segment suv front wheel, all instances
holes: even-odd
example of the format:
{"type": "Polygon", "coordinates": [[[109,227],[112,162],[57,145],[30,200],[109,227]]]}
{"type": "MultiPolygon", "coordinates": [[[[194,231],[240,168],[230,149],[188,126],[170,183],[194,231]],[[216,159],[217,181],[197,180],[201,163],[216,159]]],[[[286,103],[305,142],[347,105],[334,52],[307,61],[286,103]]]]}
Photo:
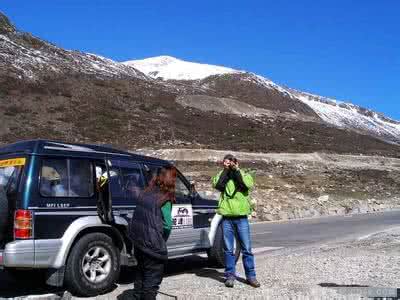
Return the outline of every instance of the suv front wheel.
{"type": "Polygon", "coordinates": [[[112,240],[108,235],[101,233],[91,233],[84,236],[74,245],[67,262],[65,277],[65,282],[70,291],[76,295],[85,296],[95,296],[111,290],[118,278],[120,270],[120,263],[119,254],[112,240]]]}

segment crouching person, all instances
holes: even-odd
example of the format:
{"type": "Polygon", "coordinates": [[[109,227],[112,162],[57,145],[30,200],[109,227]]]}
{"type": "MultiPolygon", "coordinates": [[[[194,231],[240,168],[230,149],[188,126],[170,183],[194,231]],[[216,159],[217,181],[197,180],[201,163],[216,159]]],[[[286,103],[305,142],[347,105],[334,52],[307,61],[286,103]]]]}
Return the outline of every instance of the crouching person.
{"type": "Polygon", "coordinates": [[[165,264],[168,258],[168,253],[166,243],[172,228],[172,221],[171,214],[172,204],[175,200],[176,168],[167,166],[159,169],[139,197],[130,226],[129,236],[133,240],[135,256],[138,262],[136,269],[134,281],[134,299],[141,299],[145,300],[156,299],[157,294],[164,275],[164,270],[165,264]]]}
{"type": "Polygon", "coordinates": [[[213,187],[221,192],[218,207],[217,213],[223,216],[222,222],[224,241],[225,267],[225,275],[226,279],[225,284],[228,287],[233,287],[236,279],[236,263],[234,251],[234,244],[235,236],[237,236],[241,249],[246,278],[249,285],[256,287],[261,287],[256,278],[254,257],[252,252],[251,245],[250,229],[248,220],[248,216],[251,212],[251,207],[249,199],[249,190],[254,186],[254,180],[251,175],[239,169],[239,164],[236,158],[232,155],[228,154],[223,158],[223,170],[212,178],[213,187]]]}

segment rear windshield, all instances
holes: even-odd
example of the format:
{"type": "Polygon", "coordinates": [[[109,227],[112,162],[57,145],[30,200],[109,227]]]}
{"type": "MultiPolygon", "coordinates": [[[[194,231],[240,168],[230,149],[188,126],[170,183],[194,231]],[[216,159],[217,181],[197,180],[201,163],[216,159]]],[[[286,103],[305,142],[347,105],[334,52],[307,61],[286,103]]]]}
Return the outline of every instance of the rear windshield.
{"type": "Polygon", "coordinates": [[[18,158],[16,159],[12,159],[0,160],[0,189],[3,189],[7,194],[11,194],[17,191],[18,187],[17,185],[19,176],[25,164],[25,158],[18,158]]]}

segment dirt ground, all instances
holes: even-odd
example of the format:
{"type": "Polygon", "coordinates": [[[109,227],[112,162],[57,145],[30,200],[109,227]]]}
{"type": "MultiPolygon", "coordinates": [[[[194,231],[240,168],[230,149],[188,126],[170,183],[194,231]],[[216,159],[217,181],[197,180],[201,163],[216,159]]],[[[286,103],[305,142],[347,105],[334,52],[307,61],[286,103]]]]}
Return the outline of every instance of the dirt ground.
{"type": "MultiPolygon", "coordinates": [[[[360,238],[338,242],[308,246],[301,248],[271,251],[256,257],[258,278],[263,287],[255,289],[246,284],[243,277],[239,277],[233,289],[226,288],[223,283],[223,269],[216,269],[208,267],[205,259],[200,257],[173,262],[167,276],[163,281],[158,299],[202,299],[250,299],[270,300],[275,299],[336,299],[341,300],[364,299],[378,295],[397,296],[398,278],[400,253],[398,249],[400,242],[400,227],[385,231],[360,238]],[[201,266],[190,272],[189,265],[201,266]]],[[[95,298],[100,300],[111,299],[130,299],[132,286],[128,284],[121,286],[109,295],[95,298]]],[[[245,274],[240,262],[238,268],[238,274],[245,274]]]]}

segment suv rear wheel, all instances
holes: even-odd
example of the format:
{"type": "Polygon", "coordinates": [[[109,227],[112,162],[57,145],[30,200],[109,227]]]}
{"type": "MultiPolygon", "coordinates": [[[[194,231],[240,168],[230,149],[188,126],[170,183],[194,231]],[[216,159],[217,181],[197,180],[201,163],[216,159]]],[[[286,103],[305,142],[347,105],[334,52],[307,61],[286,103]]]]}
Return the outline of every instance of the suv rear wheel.
{"type": "Polygon", "coordinates": [[[82,296],[95,296],[111,290],[118,278],[120,270],[120,261],[119,252],[114,245],[113,241],[108,235],[101,233],[91,233],[84,236],[74,245],[67,262],[65,277],[66,284],[72,293],[82,296]]]}
{"type": "MultiPolygon", "coordinates": [[[[224,242],[223,235],[222,224],[220,224],[217,229],[213,245],[207,252],[209,260],[211,263],[219,267],[225,267],[224,250],[224,242]]],[[[240,248],[239,243],[236,237],[235,238],[235,247],[234,245],[235,258],[236,262],[237,262],[240,256],[240,248]]]]}

